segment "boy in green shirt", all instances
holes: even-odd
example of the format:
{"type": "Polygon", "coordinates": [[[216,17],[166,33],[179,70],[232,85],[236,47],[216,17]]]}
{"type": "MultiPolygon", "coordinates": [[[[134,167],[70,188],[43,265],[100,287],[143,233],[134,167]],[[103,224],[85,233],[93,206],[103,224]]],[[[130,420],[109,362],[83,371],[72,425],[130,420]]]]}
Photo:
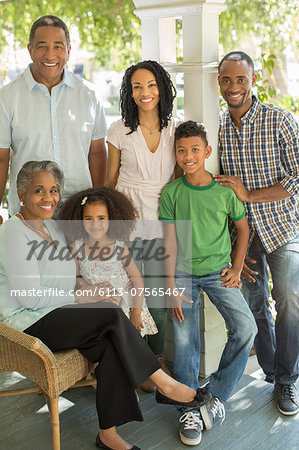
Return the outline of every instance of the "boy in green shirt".
{"type": "Polygon", "coordinates": [[[205,291],[224,319],[228,328],[228,339],[217,371],[210,376],[210,382],[203,388],[213,396],[200,410],[181,407],[181,425],[179,433],[182,442],[188,445],[196,445],[200,442],[203,423],[207,429],[212,427],[213,421],[218,417],[224,418],[224,407],[222,403],[228,398],[243,373],[256,332],[255,321],[240,291],[241,284],[240,277],[248,243],[249,229],[245,216],[244,206],[237,198],[233,190],[222,186],[215,182],[211,174],[205,170],[205,160],[210,156],[212,148],[208,145],[206,131],[203,125],[188,121],[180,125],[175,132],[175,146],[177,162],[186,174],[167,185],[161,193],[159,219],[163,221],[165,229],[166,271],[166,286],[170,295],[173,316],[175,353],[173,377],[195,389],[199,387],[200,334],[199,311],[201,289],[205,291]],[[231,244],[228,226],[228,217],[233,221],[237,230],[237,240],[233,258],[231,261],[231,244]],[[180,294],[176,295],[179,288],[180,294]]]}

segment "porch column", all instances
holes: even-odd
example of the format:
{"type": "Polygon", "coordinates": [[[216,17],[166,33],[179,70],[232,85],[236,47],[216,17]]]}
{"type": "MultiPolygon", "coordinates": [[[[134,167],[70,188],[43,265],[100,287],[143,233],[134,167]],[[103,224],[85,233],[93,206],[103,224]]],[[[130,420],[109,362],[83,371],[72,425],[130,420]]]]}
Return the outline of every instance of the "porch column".
{"type": "MultiPolygon", "coordinates": [[[[219,160],[217,148],[218,121],[219,107],[219,94],[217,80],[218,54],[218,38],[219,34],[218,21],[219,14],[226,8],[225,0],[133,0],[136,7],[135,13],[141,20],[142,44],[143,59],[153,59],[161,63],[174,77],[176,73],[184,72],[184,118],[202,122],[207,126],[209,142],[212,146],[213,152],[206,165],[207,169],[213,173],[219,173],[219,160]],[[176,18],[182,18],[183,34],[183,63],[177,65],[176,58],[176,18]]],[[[217,368],[226,340],[226,331],[224,321],[207,296],[203,294],[201,310],[201,349],[200,376],[204,378],[210,375],[217,368]]],[[[169,361],[173,361],[173,340],[171,326],[169,328],[165,349],[165,356],[169,361]]]]}

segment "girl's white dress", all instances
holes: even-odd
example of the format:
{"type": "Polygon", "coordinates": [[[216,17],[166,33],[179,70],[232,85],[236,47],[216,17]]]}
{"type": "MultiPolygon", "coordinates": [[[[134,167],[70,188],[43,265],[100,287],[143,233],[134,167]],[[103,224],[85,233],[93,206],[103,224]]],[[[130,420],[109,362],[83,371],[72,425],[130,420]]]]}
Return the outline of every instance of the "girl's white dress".
{"type": "MultiPolygon", "coordinates": [[[[85,252],[83,239],[82,238],[75,241],[75,244],[77,252],[77,258],[81,277],[89,284],[96,284],[105,282],[109,282],[114,289],[112,289],[112,295],[118,295],[118,292],[123,294],[121,299],[120,306],[129,319],[133,303],[133,299],[128,291],[127,286],[129,279],[120,256],[123,248],[124,243],[120,241],[115,241],[115,248],[111,258],[104,261],[96,259],[89,259],[85,252]]],[[[140,332],[141,336],[148,335],[152,335],[158,332],[157,327],[148,309],[144,299],[141,316],[143,323],[143,327],[140,332]]]]}

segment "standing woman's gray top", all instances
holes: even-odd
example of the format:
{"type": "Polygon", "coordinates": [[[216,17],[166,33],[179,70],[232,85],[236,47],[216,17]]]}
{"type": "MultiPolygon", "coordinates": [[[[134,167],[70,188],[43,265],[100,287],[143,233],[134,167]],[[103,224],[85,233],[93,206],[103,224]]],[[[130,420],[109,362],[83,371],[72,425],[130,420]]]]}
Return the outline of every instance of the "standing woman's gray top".
{"type": "Polygon", "coordinates": [[[20,330],[24,330],[49,312],[63,305],[74,303],[74,291],[76,280],[76,270],[75,263],[67,248],[65,237],[54,220],[44,221],[56,245],[56,249],[29,228],[14,215],[0,227],[0,321],[20,330]]]}

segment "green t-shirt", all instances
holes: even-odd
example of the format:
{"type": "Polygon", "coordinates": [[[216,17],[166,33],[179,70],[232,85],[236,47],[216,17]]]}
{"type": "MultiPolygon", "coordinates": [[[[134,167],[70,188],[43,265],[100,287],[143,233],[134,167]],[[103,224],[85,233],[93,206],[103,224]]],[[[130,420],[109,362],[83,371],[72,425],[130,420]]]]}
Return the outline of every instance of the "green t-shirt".
{"type": "Polygon", "coordinates": [[[176,266],[179,270],[201,276],[218,271],[230,261],[231,241],[228,226],[228,218],[237,221],[243,218],[246,210],[231,188],[221,186],[213,180],[208,186],[195,186],[187,182],[186,178],[183,176],[168,184],[163,190],[160,199],[159,220],[175,222],[178,245],[178,250],[176,266]]]}

